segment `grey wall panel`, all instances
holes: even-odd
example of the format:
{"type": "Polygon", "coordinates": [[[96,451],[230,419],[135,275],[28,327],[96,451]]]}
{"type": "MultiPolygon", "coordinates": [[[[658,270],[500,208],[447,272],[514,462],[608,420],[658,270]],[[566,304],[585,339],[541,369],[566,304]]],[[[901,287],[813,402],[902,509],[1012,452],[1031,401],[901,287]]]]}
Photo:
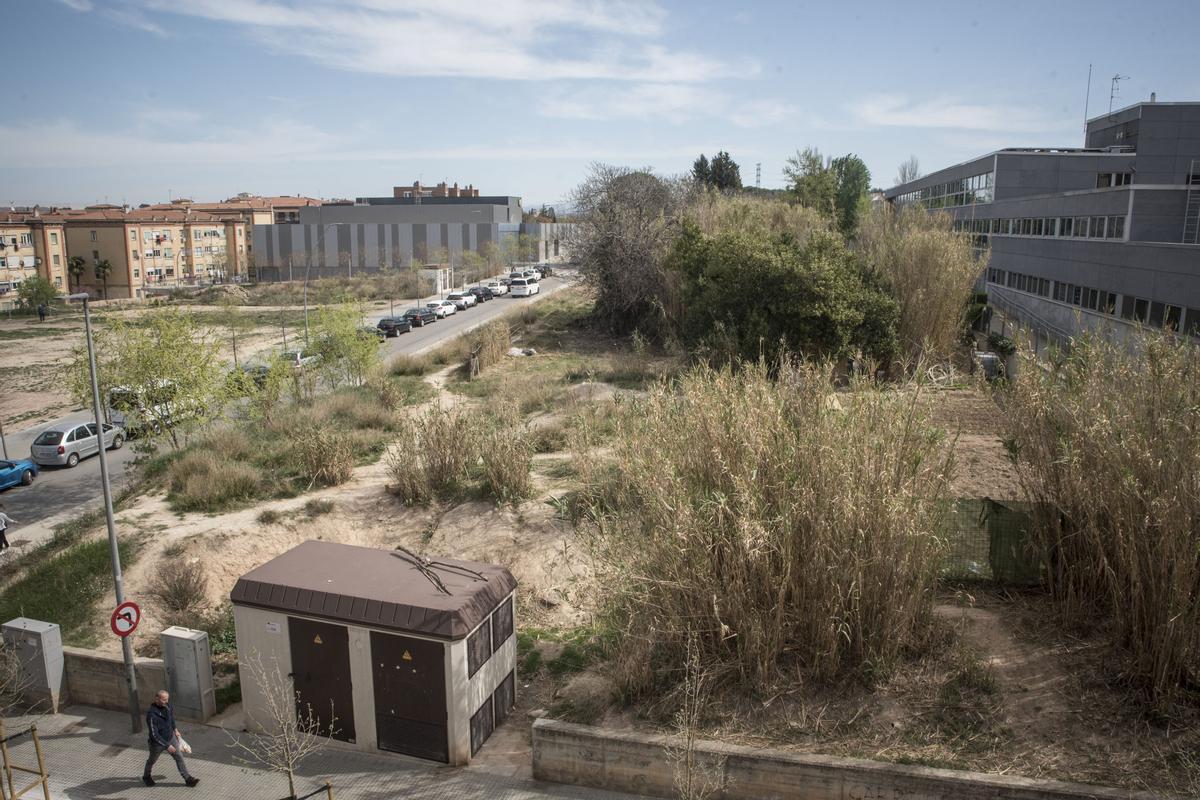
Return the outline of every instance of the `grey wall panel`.
{"type": "Polygon", "coordinates": [[[292,264],[292,229],[296,226],[290,225],[282,225],[280,229],[278,256],[278,263],[282,266],[288,266],[292,264]]]}
{"type": "Polygon", "coordinates": [[[400,239],[399,251],[401,259],[401,266],[407,267],[412,263],[413,253],[413,225],[405,224],[399,224],[398,228],[400,239]]]}
{"type": "Polygon", "coordinates": [[[353,247],[351,233],[351,225],[340,224],[335,227],[336,233],[336,261],[330,266],[334,266],[339,270],[344,269],[352,256],[353,247]]]}
{"type": "Polygon", "coordinates": [[[423,223],[419,223],[411,225],[412,233],[412,244],[411,259],[419,263],[423,263],[428,260],[429,250],[427,225],[423,223]]]}
{"type": "Polygon", "coordinates": [[[380,265],[384,268],[390,266],[387,247],[386,236],[389,226],[381,224],[375,226],[376,233],[375,244],[375,264],[380,265]]]}
{"type": "Polygon", "coordinates": [[[441,223],[439,227],[439,249],[445,249],[448,251],[450,248],[449,227],[448,223],[441,223]]]}

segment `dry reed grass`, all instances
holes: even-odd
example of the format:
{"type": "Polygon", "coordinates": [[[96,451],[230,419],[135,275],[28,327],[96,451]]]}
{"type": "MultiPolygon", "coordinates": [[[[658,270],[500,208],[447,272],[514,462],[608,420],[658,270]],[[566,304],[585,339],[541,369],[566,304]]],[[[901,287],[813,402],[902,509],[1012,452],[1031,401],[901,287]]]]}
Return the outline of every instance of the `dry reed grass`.
{"type": "MultiPolygon", "coordinates": [[[[834,395],[826,368],[784,363],[773,380],[766,365],[748,365],[735,372],[701,367],[680,378],[676,386],[660,385],[617,417],[612,459],[576,456],[592,521],[601,613],[622,636],[614,655],[615,675],[629,693],[638,693],[683,670],[688,631],[695,631],[702,658],[720,680],[733,680],[761,692],[797,674],[820,680],[885,674],[907,648],[919,646],[928,630],[941,548],[938,535],[951,463],[949,441],[934,428],[914,391],[880,391],[863,385],[834,395]]],[[[573,444],[585,454],[590,433],[579,431],[573,444]]]]}
{"type": "Polygon", "coordinates": [[[1045,566],[1048,587],[1068,620],[1091,621],[1108,615],[1115,624],[1117,643],[1128,653],[1127,674],[1156,701],[1167,704],[1184,684],[1194,687],[1200,682],[1200,497],[1200,349],[1169,334],[1147,333],[1129,350],[1088,334],[1075,342],[1070,354],[1060,354],[1047,365],[1023,351],[1020,377],[1007,396],[1011,436],[1023,484],[1038,508],[1035,537],[1045,566]]]}

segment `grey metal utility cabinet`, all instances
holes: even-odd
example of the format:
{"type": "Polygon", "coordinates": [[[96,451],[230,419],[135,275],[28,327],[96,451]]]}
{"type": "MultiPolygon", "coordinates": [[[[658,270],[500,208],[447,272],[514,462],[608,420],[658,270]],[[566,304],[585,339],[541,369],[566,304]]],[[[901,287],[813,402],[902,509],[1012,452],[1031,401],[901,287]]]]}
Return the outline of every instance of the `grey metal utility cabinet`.
{"type": "Polygon", "coordinates": [[[11,620],[2,626],[3,638],[7,646],[15,651],[20,667],[18,678],[22,697],[37,709],[57,713],[63,684],[64,660],[60,630],[57,624],[39,621],[22,617],[11,620]]]}
{"type": "Polygon", "coordinates": [[[211,656],[207,632],[174,626],[161,631],[163,659],[171,701],[177,715],[182,718],[203,722],[215,715],[216,709],[212,672],[211,656]]]}

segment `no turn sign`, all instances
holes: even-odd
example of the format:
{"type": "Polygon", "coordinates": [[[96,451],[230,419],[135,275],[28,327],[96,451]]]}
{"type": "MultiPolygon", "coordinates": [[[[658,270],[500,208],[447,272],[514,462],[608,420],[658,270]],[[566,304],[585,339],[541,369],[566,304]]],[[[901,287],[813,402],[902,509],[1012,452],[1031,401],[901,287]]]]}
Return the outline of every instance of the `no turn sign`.
{"type": "Polygon", "coordinates": [[[111,618],[111,628],[116,635],[123,638],[134,632],[140,620],[140,610],[136,603],[127,601],[118,606],[114,611],[111,618]]]}

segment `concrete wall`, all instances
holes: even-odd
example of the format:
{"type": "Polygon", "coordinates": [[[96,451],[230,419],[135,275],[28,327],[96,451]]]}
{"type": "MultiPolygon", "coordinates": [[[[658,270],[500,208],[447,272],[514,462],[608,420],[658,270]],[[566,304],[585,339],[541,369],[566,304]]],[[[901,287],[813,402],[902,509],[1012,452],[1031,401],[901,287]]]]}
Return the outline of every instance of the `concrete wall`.
{"type": "MultiPolygon", "coordinates": [[[[712,796],[724,800],[791,798],[805,800],[1157,800],[1157,796],[1146,793],[1016,777],[980,774],[854,759],[789,753],[705,742],[698,745],[696,757],[721,780],[722,789],[712,796]]],[[[535,779],[662,797],[676,797],[673,768],[664,746],[671,740],[666,737],[611,731],[539,718],[533,725],[533,775],[535,779]]]]}
{"type": "MultiPolygon", "coordinates": [[[[128,710],[128,693],[122,656],[101,654],[88,649],[64,646],[64,690],[70,702],[120,711],[128,710]]],[[[134,662],[140,707],[148,709],[158,690],[166,688],[167,682],[164,665],[161,659],[135,658],[134,662]]]]}
{"type": "MultiPolygon", "coordinates": [[[[258,683],[248,671],[245,663],[246,659],[257,655],[264,667],[272,670],[277,662],[280,674],[285,676],[292,672],[289,638],[288,619],[286,613],[234,605],[235,628],[239,655],[239,675],[246,727],[253,730],[262,730],[271,722],[262,711],[265,704],[265,696],[258,683]]],[[[356,707],[355,712],[357,728],[358,712],[356,707]]]]}

